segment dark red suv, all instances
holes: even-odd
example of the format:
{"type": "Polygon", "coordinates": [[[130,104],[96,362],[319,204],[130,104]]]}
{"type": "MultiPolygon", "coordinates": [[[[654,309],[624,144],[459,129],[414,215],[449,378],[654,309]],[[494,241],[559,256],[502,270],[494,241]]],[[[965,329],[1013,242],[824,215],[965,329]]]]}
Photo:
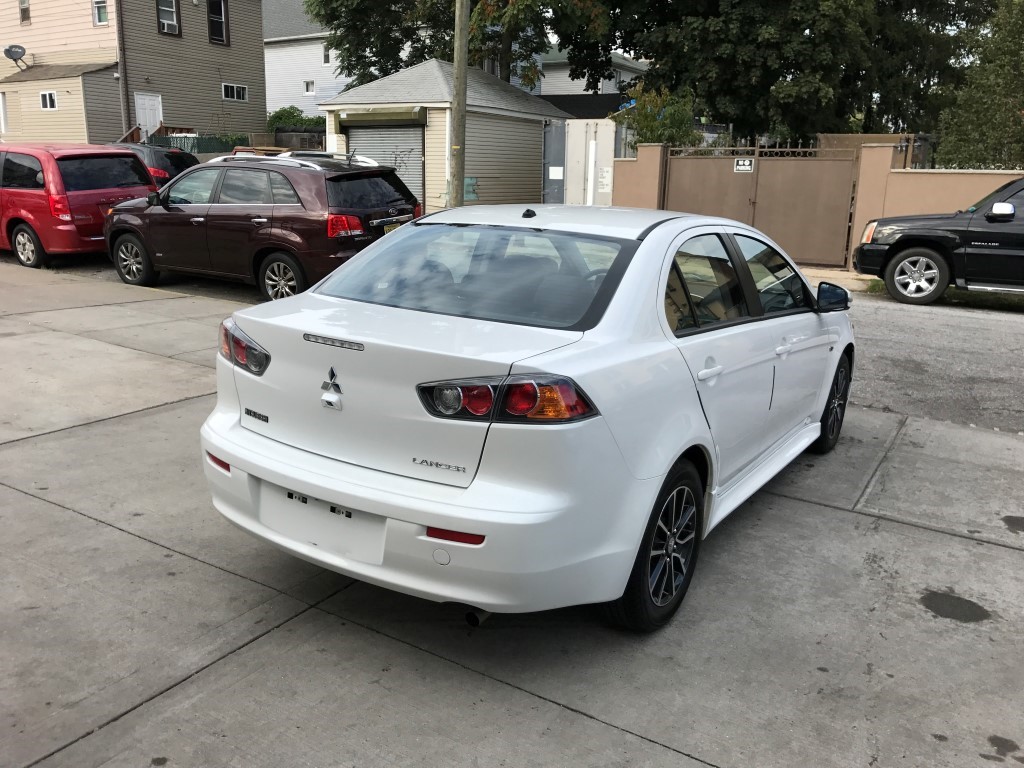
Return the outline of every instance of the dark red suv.
{"type": "Polygon", "coordinates": [[[174,179],[157,194],[116,206],[108,218],[105,233],[116,269],[123,282],[138,285],[153,285],[161,270],[181,271],[256,283],[268,299],[279,299],[302,292],[377,238],[420,215],[420,205],[391,167],[359,165],[336,159],[275,158],[237,155],[193,167],[174,179]]]}
{"type": "Polygon", "coordinates": [[[0,249],[12,249],[23,266],[38,268],[44,264],[48,255],[99,252],[104,250],[103,226],[107,211],[117,203],[146,195],[157,188],[147,169],[134,153],[128,150],[108,146],[45,144],[0,144],[0,249]]]}

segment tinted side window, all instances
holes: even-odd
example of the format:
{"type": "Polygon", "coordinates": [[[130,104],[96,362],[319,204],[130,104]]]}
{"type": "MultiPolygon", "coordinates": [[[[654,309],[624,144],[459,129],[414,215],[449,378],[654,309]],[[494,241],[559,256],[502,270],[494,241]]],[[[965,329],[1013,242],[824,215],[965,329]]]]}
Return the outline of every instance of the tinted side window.
{"type": "Polygon", "coordinates": [[[783,256],[770,246],[752,238],[736,234],[735,239],[752,274],[765,314],[810,307],[803,282],[795,270],[783,256]]]}
{"type": "Polygon", "coordinates": [[[104,189],[152,186],[153,182],[148,171],[135,154],[126,156],[99,157],[95,156],[65,158],[57,159],[66,192],[88,191],[104,189]]]}
{"type": "Polygon", "coordinates": [[[750,316],[739,279],[722,242],[717,235],[703,235],[687,240],[675,255],[675,261],[688,291],[699,326],[703,327],[717,323],[730,321],[750,316]]]}
{"type": "Polygon", "coordinates": [[[39,160],[31,156],[15,153],[7,153],[3,168],[3,187],[17,189],[43,189],[45,185],[41,164],[39,160]]]}
{"type": "Polygon", "coordinates": [[[276,172],[270,172],[270,182],[272,190],[273,198],[275,204],[301,204],[299,197],[290,182],[283,174],[276,172]]]}
{"type": "Polygon", "coordinates": [[[267,171],[244,169],[231,169],[225,171],[224,180],[220,190],[218,204],[273,204],[274,200],[270,187],[267,171]]]}
{"type": "Polygon", "coordinates": [[[193,173],[172,184],[168,193],[168,202],[174,205],[197,204],[206,204],[211,202],[213,190],[220,173],[220,169],[204,169],[193,173]]]}

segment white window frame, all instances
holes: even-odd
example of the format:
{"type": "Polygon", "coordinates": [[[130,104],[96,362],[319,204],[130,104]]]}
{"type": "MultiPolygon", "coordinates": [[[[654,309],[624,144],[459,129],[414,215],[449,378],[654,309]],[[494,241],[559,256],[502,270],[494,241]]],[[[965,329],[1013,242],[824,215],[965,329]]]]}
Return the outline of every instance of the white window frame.
{"type": "Polygon", "coordinates": [[[108,0],[92,0],[92,17],[94,26],[109,26],[109,11],[108,0]],[[107,16],[107,19],[103,21],[99,21],[99,10],[101,7],[107,16]]]}
{"type": "Polygon", "coordinates": [[[323,43],[322,50],[322,62],[323,66],[331,66],[331,51],[327,43],[323,43]]]}
{"type": "Polygon", "coordinates": [[[31,22],[30,0],[19,0],[19,19],[21,24],[30,24],[31,22]]]}
{"type": "Polygon", "coordinates": [[[181,30],[180,5],[178,0],[156,0],[157,9],[158,31],[162,34],[181,37],[181,30]],[[161,10],[172,12],[174,17],[173,22],[164,22],[160,17],[161,10]],[[165,6],[168,1],[170,2],[170,8],[165,6]],[[162,8],[161,1],[165,4],[162,8]],[[173,25],[173,31],[169,28],[173,25]]]}
{"type": "Polygon", "coordinates": [[[6,133],[8,129],[7,122],[7,107],[6,92],[0,92],[0,134],[6,133]]]}
{"type": "Polygon", "coordinates": [[[227,101],[248,102],[248,87],[249,86],[231,83],[222,83],[222,100],[227,101]],[[237,89],[244,89],[244,98],[237,98],[237,89]],[[235,90],[235,95],[231,96],[227,96],[227,90],[229,87],[235,90]]]}
{"type": "Polygon", "coordinates": [[[52,90],[48,91],[39,91],[40,99],[40,109],[43,111],[57,111],[58,109],[56,94],[56,91],[52,90]],[[45,101],[47,105],[52,103],[52,106],[44,106],[44,101],[44,97],[49,97],[45,101]]]}
{"type": "Polygon", "coordinates": [[[308,96],[315,96],[316,92],[315,87],[315,80],[303,80],[303,95],[308,96]]]}

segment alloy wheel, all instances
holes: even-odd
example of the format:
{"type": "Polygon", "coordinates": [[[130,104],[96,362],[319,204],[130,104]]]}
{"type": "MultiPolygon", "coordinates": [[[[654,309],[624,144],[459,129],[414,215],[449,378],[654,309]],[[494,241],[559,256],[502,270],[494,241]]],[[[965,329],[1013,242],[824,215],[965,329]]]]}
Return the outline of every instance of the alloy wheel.
{"type": "Polygon", "coordinates": [[[121,244],[118,249],[118,255],[119,265],[123,274],[130,280],[138,280],[142,274],[144,268],[143,257],[139,248],[133,243],[129,241],[121,244]]]}
{"type": "Polygon", "coordinates": [[[897,266],[893,279],[898,290],[906,296],[913,298],[925,296],[936,290],[939,279],[939,269],[937,264],[926,256],[907,259],[897,266]]]}
{"type": "Polygon", "coordinates": [[[648,586],[651,598],[656,606],[661,607],[671,603],[683,584],[694,553],[697,514],[696,503],[692,492],[687,486],[678,486],[668,497],[662,507],[653,534],[649,553],[648,586]]]}
{"type": "Polygon", "coordinates": [[[17,234],[15,238],[15,250],[19,259],[23,264],[30,265],[34,264],[37,254],[35,244],[31,236],[26,232],[22,231],[17,234]]]}
{"type": "Polygon", "coordinates": [[[849,383],[848,373],[845,367],[839,366],[829,393],[825,429],[829,440],[834,440],[842,426],[848,397],[849,383]]]}
{"type": "Polygon", "coordinates": [[[295,295],[297,291],[297,277],[289,266],[281,262],[273,262],[268,267],[265,273],[265,284],[267,295],[273,300],[279,299],[295,295]]]}

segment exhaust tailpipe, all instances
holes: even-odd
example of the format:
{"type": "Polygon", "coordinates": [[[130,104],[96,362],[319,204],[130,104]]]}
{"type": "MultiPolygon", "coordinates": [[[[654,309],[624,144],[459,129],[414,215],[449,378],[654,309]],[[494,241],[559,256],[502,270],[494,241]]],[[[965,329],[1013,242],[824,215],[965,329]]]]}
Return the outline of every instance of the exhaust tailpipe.
{"type": "Polygon", "coordinates": [[[465,615],[465,619],[468,625],[475,628],[480,626],[492,615],[491,612],[476,608],[468,610],[465,615]]]}

